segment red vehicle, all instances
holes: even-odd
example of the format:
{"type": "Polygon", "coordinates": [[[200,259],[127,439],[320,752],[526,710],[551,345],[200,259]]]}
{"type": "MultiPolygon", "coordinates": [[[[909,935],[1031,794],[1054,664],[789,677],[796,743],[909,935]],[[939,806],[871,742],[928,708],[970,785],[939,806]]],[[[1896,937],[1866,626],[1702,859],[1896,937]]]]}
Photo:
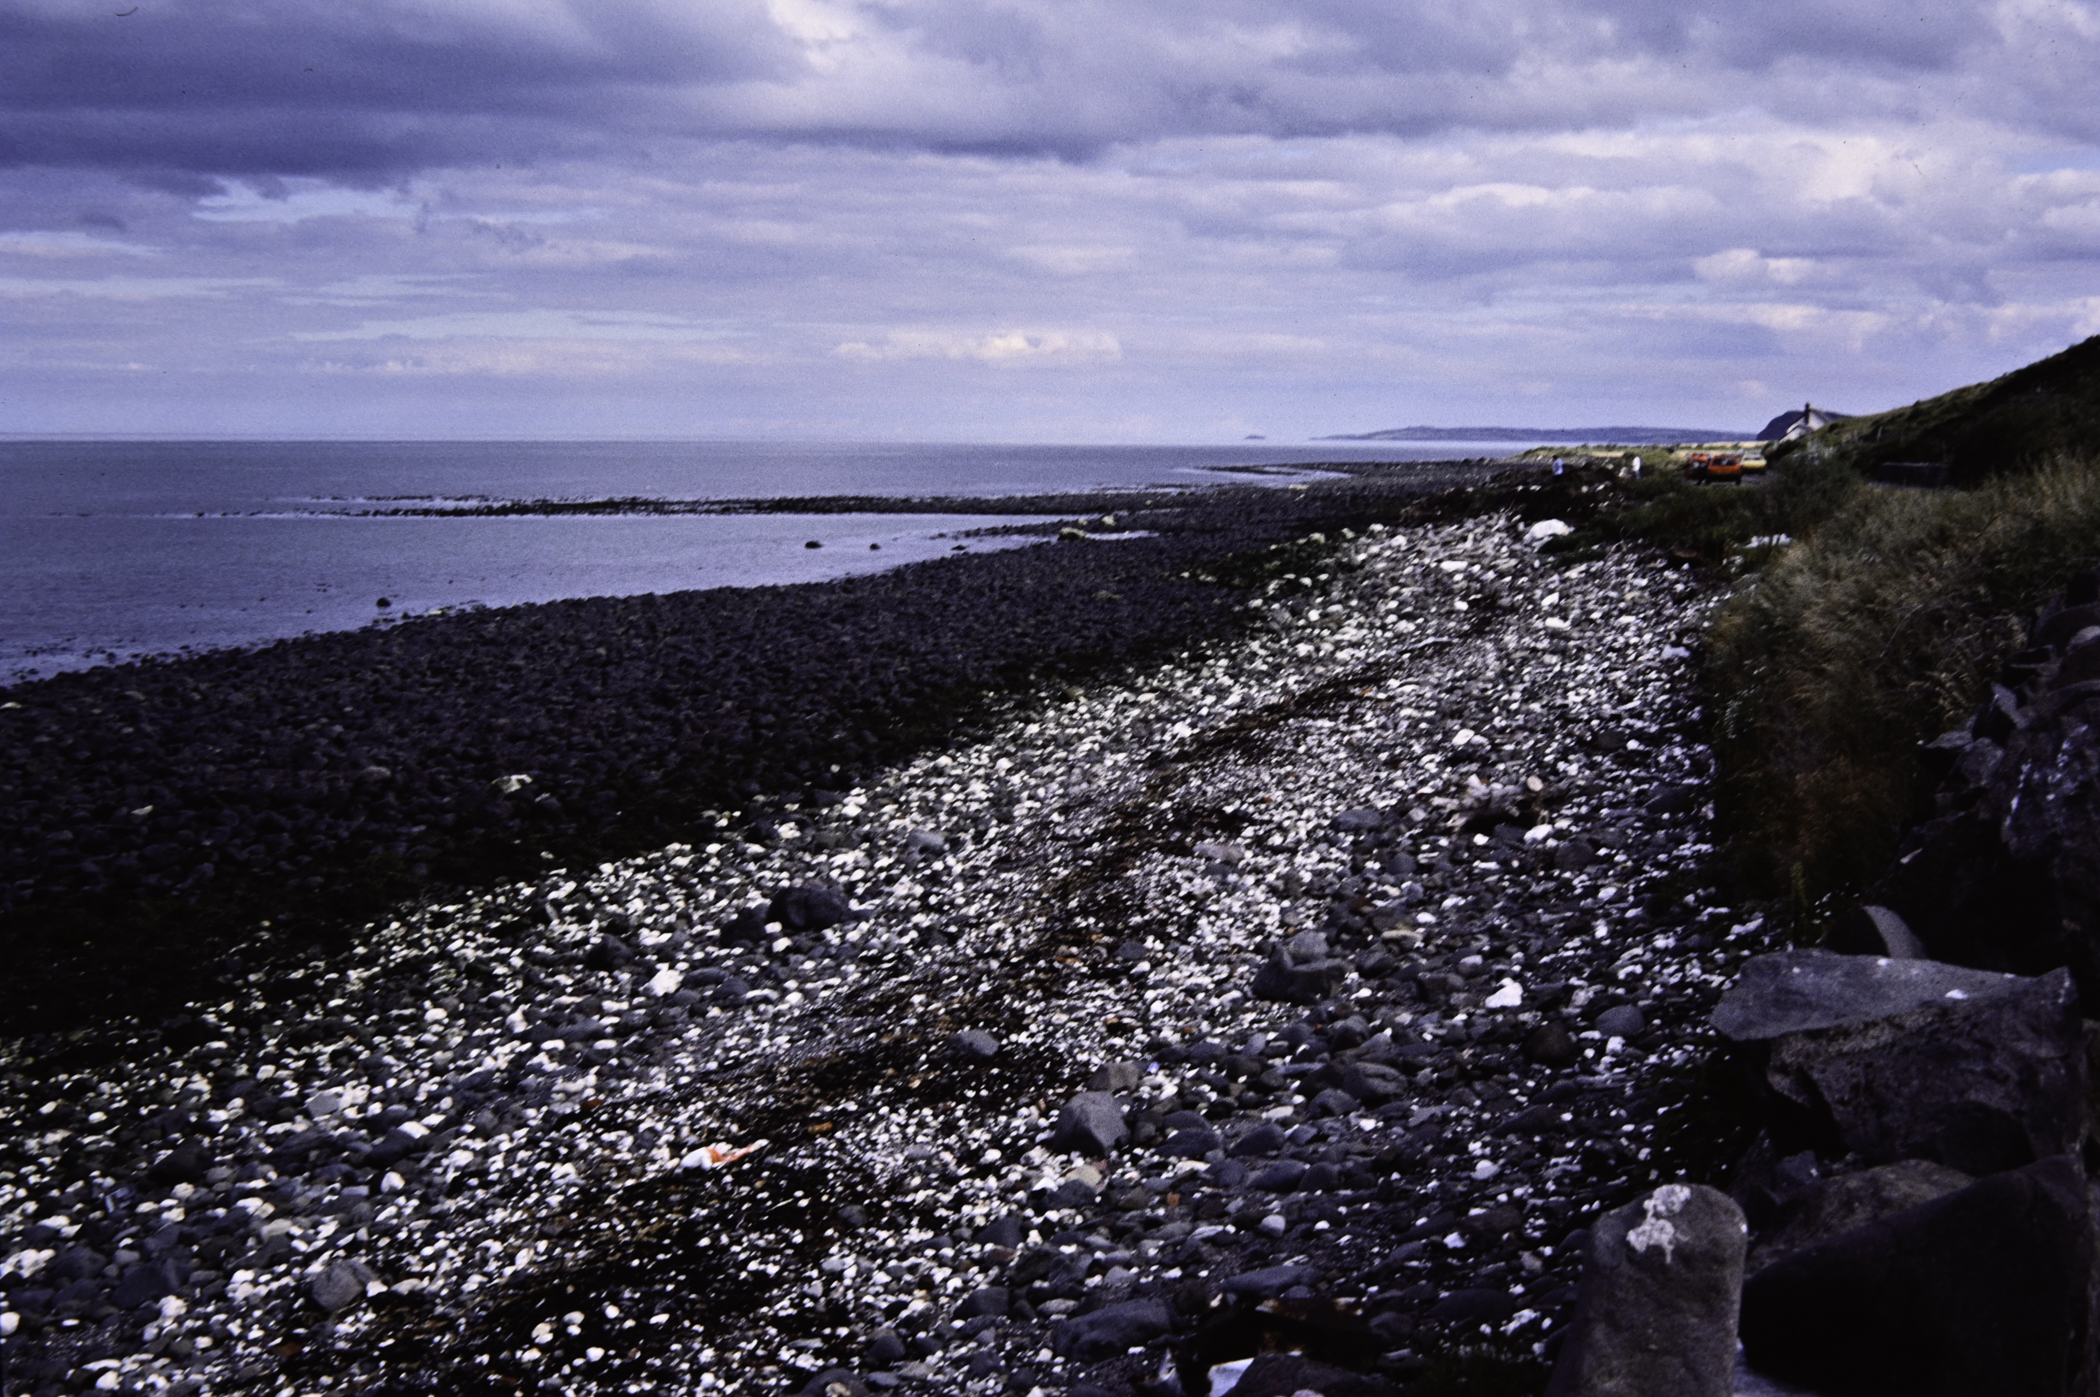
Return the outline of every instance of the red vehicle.
{"type": "Polygon", "coordinates": [[[1694,452],[1689,455],[1685,468],[1686,478],[1700,482],[1729,481],[1740,484],[1744,473],[1743,459],[1741,453],[1722,453],[1694,452]]]}

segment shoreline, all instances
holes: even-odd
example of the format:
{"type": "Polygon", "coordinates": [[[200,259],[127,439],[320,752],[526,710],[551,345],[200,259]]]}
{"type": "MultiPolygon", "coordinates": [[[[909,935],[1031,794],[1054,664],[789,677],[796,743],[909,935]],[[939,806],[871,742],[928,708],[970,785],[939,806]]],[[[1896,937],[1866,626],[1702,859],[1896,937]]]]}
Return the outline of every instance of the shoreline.
{"type": "MultiPolygon", "coordinates": [[[[215,1392],[234,1372],[377,1391],[404,1380],[618,1390],[792,1392],[810,1379],[920,1391],[1133,1391],[1281,1325],[1313,1354],[1401,1383],[1445,1370],[1470,1343],[1513,1374],[1540,1362],[1567,1309],[1581,1225],[1703,1148],[1668,1112],[1726,969],[1759,944],[1760,920],[1714,893],[1700,742],[1684,653],[1707,588],[1634,548],[1560,570],[1518,542],[1521,520],[1475,516],[1270,555],[1249,627],[1211,645],[1118,667],[1111,682],[1047,701],[766,822],[727,808],[675,846],[594,867],[565,862],[454,902],[397,912],[314,959],[294,926],[269,929],[302,975],[238,973],[186,1023],[129,1044],[124,1071],[10,1054],[9,1131],[19,1141],[33,1093],[104,1105],[185,1081],[165,1135],[52,1146],[8,1196],[76,1226],[95,1173],[180,1216],[152,1235],[194,1259],[173,1318],[86,1306],[80,1330],[40,1319],[31,1361],[73,1363],[91,1336],[133,1381],[153,1374],[215,1392]],[[829,882],[866,917],[740,940],[723,932],[754,899],[829,882]],[[1061,1146],[1054,1122],[1090,1081],[1119,1094],[1136,1134],[1107,1148],[1061,1146]],[[188,1194],[140,1173],[178,1139],[204,1152],[188,1194]],[[1258,970],[1279,954],[1317,984],[1297,1005],[1266,998],[1258,970]],[[699,1145],[766,1140],[759,1156],[710,1171],[687,1167],[699,1145]],[[365,1299],[317,1308],[332,1274],[370,1276],[365,1299]],[[990,1030],[990,1058],[953,1046],[958,1029],[990,1030]],[[1551,1023],[1569,1029],[1567,1049],[1534,1050],[1551,1023]],[[391,1146],[396,1118],[425,1132],[391,1146]]],[[[118,1234],[52,1235],[31,1245],[111,1248],[118,1234]]]]}
{"type": "MultiPolygon", "coordinates": [[[[117,618],[96,611],[119,600],[88,578],[57,593],[44,573],[32,571],[20,581],[41,598],[35,624],[12,638],[0,675],[6,684],[31,683],[62,673],[141,661],[170,661],[373,627],[404,618],[572,600],[827,581],[934,558],[979,533],[969,521],[990,518],[1012,521],[1008,534],[1025,532],[1029,521],[1167,508],[1229,509],[1237,490],[1291,488],[1291,482],[1255,487],[1240,481],[1279,473],[1300,484],[1395,472],[1389,464],[1338,463],[1321,473],[1282,467],[1219,467],[1208,482],[984,494],[899,493],[681,497],[639,496],[513,498],[499,495],[335,497],[298,510],[172,511],[138,518],[186,531],[200,520],[271,527],[398,520],[411,531],[448,527],[444,520],[508,521],[492,528],[526,530],[499,543],[468,531],[434,555],[428,542],[407,542],[407,569],[386,564],[380,554],[311,539],[317,561],[297,562],[298,540],[273,534],[256,541],[249,585],[264,594],[251,606],[240,574],[184,572],[180,552],[155,559],[174,570],[152,601],[131,597],[135,610],[117,618]],[[806,554],[794,519],[808,518],[821,543],[849,550],[806,554]],[[570,521],[576,534],[543,535],[534,521],[570,521]],[[704,521],[677,535],[660,532],[674,520],[704,521]],[[622,558],[610,569],[581,561],[622,558]],[[375,616],[371,598],[391,600],[375,616]],[[610,521],[633,520],[631,534],[610,521]]],[[[1418,463],[1433,476],[1452,463],[1428,463],[1418,463]]]]}
{"type": "Polygon", "coordinates": [[[1204,571],[1224,559],[1321,524],[1419,509],[1442,486],[1447,510],[1477,507],[1478,466],[1331,482],[1304,490],[1243,489],[1122,520],[1152,537],[956,557],[823,584],[561,602],[456,615],[164,662],[72,672],[1,691],[0,740],[0,802],[16,814],[0,850],[0,933],[19,962],[40,967],[7,1009],[10,1024],[70,1027],[159,998],[158,976],[199,984],[196,950],[230,919],[288,915],[324,939],[392,901],[528,872],[546,849],[563,859],[619,856],[675,838],[689,812],[809,789],[947,737],[980,713],[986,693],[1027,694],[1241,626],[1239,594],[1204,571]],[[530,786],[496,792],[490,784],[523,774],[530,786]]]}

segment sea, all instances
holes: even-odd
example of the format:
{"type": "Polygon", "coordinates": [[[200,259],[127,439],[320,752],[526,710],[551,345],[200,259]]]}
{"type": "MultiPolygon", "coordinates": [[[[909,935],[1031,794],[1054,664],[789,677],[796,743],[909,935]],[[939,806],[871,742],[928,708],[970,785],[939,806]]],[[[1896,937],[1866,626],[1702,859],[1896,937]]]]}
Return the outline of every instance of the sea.
{"type": "Polygon", "coordinates": [[[552,501],[681,501],[838,496],[985,498],[1116,488],[1197,488],[1225,483],[1287,485],[1318,477],[1320,462],[1441,460],[1511,454],[1510,443],[1246,443],[1235,446],[1100,446],[731,442],[370,442],[54,440],[0,439],[0,685],[98,665],[268,643],[309,633],[347,630],[457,609],[708,588],[822,581],[943,555],[1023,543],[976,533],[1028,516],[938,513],[777,514],[511,513],[488,517],[428,511],[552,501]]]}

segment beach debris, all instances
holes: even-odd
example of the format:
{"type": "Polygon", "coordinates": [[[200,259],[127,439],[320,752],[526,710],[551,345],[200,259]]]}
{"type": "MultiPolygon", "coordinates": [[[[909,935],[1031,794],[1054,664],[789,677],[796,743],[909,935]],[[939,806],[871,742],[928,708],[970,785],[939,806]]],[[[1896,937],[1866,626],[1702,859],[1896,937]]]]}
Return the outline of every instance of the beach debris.
{"type": "Polygon", "coordinates": [[[691,1150],[679,1159],[679,1168],[685,1170],[707,1170],[729,1165],[756,1154],[769,1146],[770,1140],[760,1139],[748,1145],[739,1147],[720,1141],[691,1150]]]}

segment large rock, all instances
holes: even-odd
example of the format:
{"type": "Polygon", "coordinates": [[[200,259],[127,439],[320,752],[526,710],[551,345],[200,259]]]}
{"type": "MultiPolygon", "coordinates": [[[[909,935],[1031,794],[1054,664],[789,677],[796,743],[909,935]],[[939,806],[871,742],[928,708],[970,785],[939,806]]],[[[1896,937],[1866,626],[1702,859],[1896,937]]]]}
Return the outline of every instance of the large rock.
{"type": "Polygon", "coordinates": [[[1745,1250],[1744,1214],[1724,1193],[1699,1185],[1669,1184],[1601,1219],[1593,1228],[1573,1331],[1547,1391],[1553,1397],[1732,1397],[1736,1354],[1736,1314],[1745,1250]]]}
{"type": "Polygon", "coordinates": [[[1051,1150],[1075,1152],[1097,1157],[1109,1155],[1129,1137],[1123,1109],[1109,1092],[1087,1091],[1074,1096],[1062,1109],[1049,1144],[1051,1150]]]}
{"type": "Polygon", "coordinates": [[[1971,722],[1928,745],[1925,757],[1942,765],[1937,817],[1912,831],[1873,897],[1902,917],[1930,955],[1959,963],[2028,974],[2068,966],[2080,983],[2088,1013],[2100,1017],[2100,682],[2100,648],[2089,624],[2100,608],[2075,603],[2075,588],[2092,585],[2090,575],[2075,581],[2064,606],[2044,616],[1971,722]]]}
{"type": "Polygon", "coordinates": [[[1749,1364],[1758,1371],[1832,1397],[2057,1397],[2086,1390],[2094,1244],[2088,1186],[2074,1161],[2057,1157],[1983,1180],[1967,1188],[1881,1219],[1783,1259],[1750,1278],[1742,1297],[1741,1334],[1749,1364]]]}
{"type": "Polygon", "coordinates": [[[768,909],[768,920],[779,923],[789,932],[804,932],[821,930],[861,917],[844,897],[834,890],[815,885],[798,885],[784,890],[773,898],[768,909]]]}
{"type": "Polygon", "coordinates": [[[1332,956],[1325,936],[1316,932],[1304,932],[1276,946],[1254,978],[1252,991],[1256,997],[1274,1002],[1313,1004],[1332,995],[1352,971],[1349,962],[1332,956]]]}
{"type": "Polygon", "coordinates": [[[1076,1316],[1052,1332],[1052,1345],[1058,1354],[1090,1364],[1121,1355],[1129,1348],[1143,1345],[1172,1332],[1172,1315],[1164,1303],[1157,1300],[1135,1300],[1105,1307],[1086,1315],[1076,1316]]]}
{"type": "Polygon", "coordinates": [[[1922,1157],[1979,1176],[2078,1149],[2085,1129],[2086,1058],[2076,990],[2065,970],[2032,979],[1935,963],[1794,950],[1751,960],[1713,1013],[1714,1027],[1736,1043],[1759,1045],[1766,1055],[1765,1077],[1776,1092],[1821,1121],[1844,1147],[1875,1163],[1922,1157]]]}
{"type": "Polygon", "coordinates": [[[342,1259],[331,1263],[313,1276],[309,1284],[309,1291],[316,1304],[329,1313],[336,1313],[364,1299],[370,1283],[378,1278],[372,1270],[361,1262],[353,1259],[342,1259]]]}
{"type": "Polygon", "coordinates": [[[1265,1299],[1274,1297],[1296,1286],[1312,1286],[1324,1278],[1323,1273],[1315,1267],[1290,1264],[1281,1264],[1240,1273],[1225,1280],[1220,1287],[1224,1294],[1237,1298],[1265,1299]]]}
{"type": "Polygon", "coordinates": [[[1395,1068],[1377,1062],[1357,1061],[1343,1068],[1341,1089],[1362,1102],[1377,1105],[1405,1095],[1409,1092],[1409,1083],[1403,1074],[1395,1068]]]}
{"type": "Polygon", "coordinates": [[[1975,1180],[1959,1171],[1926,1160],[1907,1160],[1821,1181],[1809,1187],[1786,1208],[1783,1218],[1756,1241],[1746,1264],[1746,1274],[1753,1274],[1785,1257],[1885,1217],[1968,1187],[1975,1180]]]}
{"type": "Polygon", "coordinates": [[[1387,1397],[1395,1390],[1382,1378],[1341,1369],[1300,1354],[1266,1354],[1254,1357],[1230,1391],[1236,1397],[1298,1397],[1307,1392],[1323,1397],[1387,1397]]]}

